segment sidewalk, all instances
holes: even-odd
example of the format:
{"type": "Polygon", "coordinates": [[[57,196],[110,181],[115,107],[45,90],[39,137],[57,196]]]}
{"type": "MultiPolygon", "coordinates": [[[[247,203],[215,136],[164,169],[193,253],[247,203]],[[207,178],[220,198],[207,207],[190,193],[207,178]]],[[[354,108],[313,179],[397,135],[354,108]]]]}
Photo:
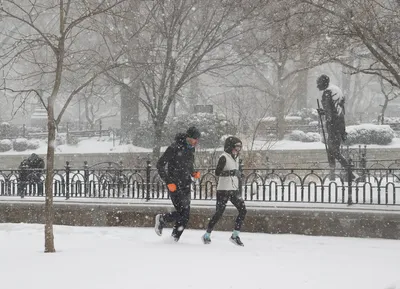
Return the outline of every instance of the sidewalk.
{"type": "MultiPolygon", "coordinates": [[[[247,209],[261,209],[284,210],[298,210],[309,211],[311,210],[316,212],[325,211],[367,212],[392,213],[400,213],[400,206],[390,205],[378,205],[356,204],[349,206],[346,204],[320,203],[283,202],[245,201],[247,209]]],[[[63,205],[73,204],[107,206],[111,205],[122,206],[156,207],[159,206],[172,206],[172,205],[169,199],[151,199],[147,201],[144,199],[126,199],[120,198],[116,199],[108,198],[72,198],[68,200],[60,197],[54,197],[54,204],[63,205]]],[[[26,197],[22,199],[20,197],[10,196],[0,196],[0,205],[3,203],[16,203],[14,204],[29,203],[44,203],[44,197],[26,197]]],[[[215,208],[215,200],[192,200],[191,205],[192,208],[215,208]]],[[[227,208],[233,208],[232,204],[228,202],[227,208]]]]}

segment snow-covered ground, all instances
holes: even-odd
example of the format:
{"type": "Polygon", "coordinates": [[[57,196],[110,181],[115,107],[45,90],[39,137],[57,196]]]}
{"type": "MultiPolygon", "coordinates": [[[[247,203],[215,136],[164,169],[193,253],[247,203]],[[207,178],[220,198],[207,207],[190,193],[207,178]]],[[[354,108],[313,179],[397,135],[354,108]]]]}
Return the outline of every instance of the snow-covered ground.
{"type": "MultiPolygon", "coordinates": [[[[136,153],[140,152],[147,153],[152,153],[151,149],[139,147],[132,145],[120,145],[119,141],[103,140],[99,141],[98,138],[83,139],[76,145],[61,145],[57,146],[56,151],[57,154],[77,154],[100,153],[108,153],[112,152],[117,153],[136,153]]],[[[244,150],[309,150],[314,149],[325,150],[325,145],[321,142],[313,142],[311,143],[295,141],[285,139],[280,141],[265,141],[257,140],[253,142],[244,141],[244,150]]],[[[0,155],[16,155],[36,153],[39,154],[46,154],[47,150],[47,144],[41,139],[39,148],[35,150],[28,150],[21,152],[12,150],[5,152],[1,152],[0,155]]],[[[383,146],[375,145],[368,145],[368,148],[383,148],[387,149],[394,148],[400,148],[400,138],[394,138],[391,144],[383,146]]],[[[216,149],[218,151],[222,151],[222,146],[216,149]]],[[[352,147],[358,148],[358,144],[352,147]]],[[[201,141],[199,147],[201,150],[201,141]]]]}
{"type": "MultiPolygon", "coordinates": [[[[321,142],[311,142],[311,143],[295,141],[285,139],[280,141],[276,142],[254,141],[253,150],[262,150],[268,148],[272,150],[307,150],[316,149],[325,150],[325,145],[321,142]]],[[[383,148],[387,149],[396,148],[400,148],[400,138],[394,138],[390,144],[386,145],[368,145],[367,148],[383,148]]],[[[350,147],[358,148],[360,145],[354,145],[350,147]]],[[[248,142],[247,149],[252,147],[248,142]]],[[[246,146],[243,147],[246,149],[246,146]]]]}
{"type": "Polygon", "coordinates": [[[394,240],[321,237],[241,233],[245,247],[237,247],[228,241],[230,233],[217,231],[212,234],[213,241],[212,245],[202,245],[200,238],[202,231],[190,230],[185,231],[179,243],[173,243],[168,237],[171,230],[165,229],[163,238],[156,236],[152,228],[78,227],[55,226],[55,242],[57,254],[43,254],[43,225],[11,224],[0,224],[0,263],[1,287],[9,289],[111,289],[141,288],[139,289],[198,288],[263,289],[267,288],[280,289],[389,289],[400,288],[400,241],[394,240]]]}
{"type": "MultiPolygon", "coordinates": [[[[56,147],[56,154],[77,154],[100,153],[121,152],[132,153],[143,152],[147,153],[151,153],[153,151],[151,149],[143,148],[131,145],[120,145],[118,141],[114,142],[110,140],[100,140],[97,138],[82,139],[78,144],[74,145],[60,145],[56,147]]],[[[43,140],[39,140],[39,148],[34,150],[28,150],[21,152],[16,151],[12,150],[5,152],[1,152],[0,155],[18,155],[25,154],[27,155],[32,153],[41,154],[47,154],[47,143],[43,140]]]]}

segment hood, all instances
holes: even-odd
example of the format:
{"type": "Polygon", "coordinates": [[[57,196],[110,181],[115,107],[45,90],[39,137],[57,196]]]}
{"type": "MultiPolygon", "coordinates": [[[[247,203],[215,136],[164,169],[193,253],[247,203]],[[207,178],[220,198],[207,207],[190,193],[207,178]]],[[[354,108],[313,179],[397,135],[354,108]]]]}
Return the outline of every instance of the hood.
{"type": "Polygon", "coordinates": [[[28,158],[26,161],[26,163],[29,167],[36,168],[40,166],[43,161],[41,157],[34,153],[32,153],[28,158]]]}
{"type": "Polygon", "coordinates": [[[183,146],[186,145],[186,141],[187,135],[186,133],[180,133],[176,134],[175,138],[175,142],[179,145],[183,146]]]}
{"type": "Polygon", "coordinates": [[[31,162],[36,162],[40,160],[40,158],[37,154],[33,153],[29,156],[28,160],[31,162]]]}
{"type": "Polygon", "coordinates": [[[234,145],[238,143],[242,144],[242,141],[238,138],[233,136],[229,136],[225,141],[224,147],[224,151],[230,154],[231,154],[233,149],[236,146],[234,145]]]}

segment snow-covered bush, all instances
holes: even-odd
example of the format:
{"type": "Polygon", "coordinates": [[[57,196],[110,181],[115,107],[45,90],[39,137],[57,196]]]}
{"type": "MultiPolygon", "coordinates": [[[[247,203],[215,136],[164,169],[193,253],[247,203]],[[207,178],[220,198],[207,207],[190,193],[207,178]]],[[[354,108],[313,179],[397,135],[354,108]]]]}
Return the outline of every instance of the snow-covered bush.
{"type": "Polygon", "coordinates": [[[224,135],[233,135],[236,133],[236,129],[234,125],[225,119],[222,115],[205,113],[198,113],[196,114],[184,115],[176,117],[171,120],[171,124],[168,128],[167,134],[172,140],[178,130],[179,131],[185,132],[189,126],[196,126],[200,130],[202,134],[200,144],[202,148],[211,148],[216,147],[221,145],[220,139],[224,135]]]}
{"type": "Polygon", "coordinates": [[[304,131],[297,130],[293,130],[289,135],[289,140],[296,141],[301,141],[306,138],[306,133],[302,132],[304,131]]]}
{"type": "Polygon", "coordinates": [[[15,151],[19,151],[19,152],[27,150],[28,146],[28,140],[25,138],[18,138],[14,140],[13,144],[13,148],[15,151]]]}
{"type": "Polygon", "coordinates": [[[321,135],[318,133],[312,132],[308,132],[307,134],[306,132],[306,137],[301,141],[303,142],[320,142],[321,140],[321,135]]]}
{"type": "Polygon", "coordinates": [[[12,125],[7,122],[2,122],[0,125],[0,139],[10,139],[14,138],[18,136],[18,129],[16,126],[12,125]]]}
{"type": "MultiPolygon", "coordinates": [[[[385,117],[384,120],[384,124],[390,123],[392,124],[397,123],[395,124],[400,123],[400,117],[385,117]]],[[[375,118],[372,122],[373,124],[377,124],[378,122],[375,118]]]]}
{"type": "Polygon", "coordinates": [[[390,144],[395,136],[395,132],[391,129],[389,125],[360,124],[362,125],[348,126],[346,127],[347,137],[345,144],[349,145],[358,144],[370,144],[385,145],[390,144]]]}
{"type": "Polygon", "coordinates": [[[293,141],[308,142],[318,142],[322,139],[320,139],[320,134],[311,132],[306,133],[302,131],[298,130],[293,130],[289,135],[289,139],[293,141]]]}
{"type": "Polygon", "coordinates": [[[292,125],[297,124],[301,124],[303,123],[303,119],[299,116],[297,116],[289,115],[285,117],[286,124],[294,124],[292,125]]]}
{"type": "MultiPolygon", "coordinates": [[[[162,145],[168,145],[173,141],[176,134],[180,132],[184,132],[191,126],[196,126],[201,131],[202,135],[200,142],[202,148],[209,148],[219,146],[221,145],[222,136],[227,135],[234,135],[236,132],[234,125],[221,116],[216,114],[198,113],[199,114],[182,115],[172,118],[167,119],[164,128],[164,133],[162,141],[162,145]]],[[[133,140],[132,141],[134,145],[145,147],[152,147],[154,140],[154,128],[152,122],[145,122],[139,127],[133,140]]]]}
{"type": "Polygon", "coordinates": [[[30,140],[28,140],[27,147],[28,150],[35,150],[39,148],[40,144],[38,140],[32,139],[30,140]]]}
{"type": "Polygon", "coordinates": [[[290,116],[296,116],[300,117],[302,121],[309,122],[314,121],[318,121],[318,114],[316,109],[312,108],[304,108],[300,110],[292,113],[291,112],[290,116]]]}
{"type": "MultiPolygon", "coordinates": [[[[154,145],[154,126],[152,122],[150,121],[145,121],[147,122],[142,122],[140,126],[138,127],[132,140],[132,144],[141,147],[148,148],[152,148],[154,145]]],[[[164,130],[164,131],[161,143],[164,147],[164,145],[169,145],[171,141],[169,141],[164,130]]],[[[166,122],[165,126],[166,126],[170,125],[166,122]]]]}
{"type": "Polygon", "coordinates": [[[5,152],[11,150],[13,146],[12,143],[12,141],[8,139],[2,139],[4,140],[0,140],[0,152],[5,152]]]}
{"type": "Polygon", "coordinates": [[[79,143],[79,139],[77,137],[73,136],[69,136],[68,140],[67,141],[68,145],[77,145],[79,143]]]}
{"type": "Polygon", "coordinates": [[[55,145],[57,146],[67,144],[67,138],[65,133],[60,133],[56,135],[55,141],[55,145]]]}

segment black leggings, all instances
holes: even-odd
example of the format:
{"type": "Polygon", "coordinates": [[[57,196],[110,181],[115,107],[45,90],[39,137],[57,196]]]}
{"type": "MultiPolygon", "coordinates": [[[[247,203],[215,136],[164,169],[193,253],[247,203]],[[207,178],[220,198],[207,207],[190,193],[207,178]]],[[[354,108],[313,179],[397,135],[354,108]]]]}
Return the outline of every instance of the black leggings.
{"type": "Polygon", "coordinates": [[[190,206],[191,200],[190,187],[182,189],[175,191],[177,192],[170,193],[170,196],[173,206],[177,210],[163,215],[164,221],[168,223],[175,222],[172,233],[172,236],[179,239],[187,225],[189,220],[190,212],[190,206]]]}
{"type": "Polygon", "coordinates": [[[211,233],[214,227],[222,216],[225,210],[228,200],[230,200],[232,204],[236,207],[239,213],[235,221],[235,225],[234,230],[240,231],[242,225],[245,218],[247,212],[245,204],[243,200],[239,195],[239,191],[235,190],[236,191],[217,191],[217,196],[216,211],[214,215],[211,219],[208,225],[207,232],[211,233]]]}

